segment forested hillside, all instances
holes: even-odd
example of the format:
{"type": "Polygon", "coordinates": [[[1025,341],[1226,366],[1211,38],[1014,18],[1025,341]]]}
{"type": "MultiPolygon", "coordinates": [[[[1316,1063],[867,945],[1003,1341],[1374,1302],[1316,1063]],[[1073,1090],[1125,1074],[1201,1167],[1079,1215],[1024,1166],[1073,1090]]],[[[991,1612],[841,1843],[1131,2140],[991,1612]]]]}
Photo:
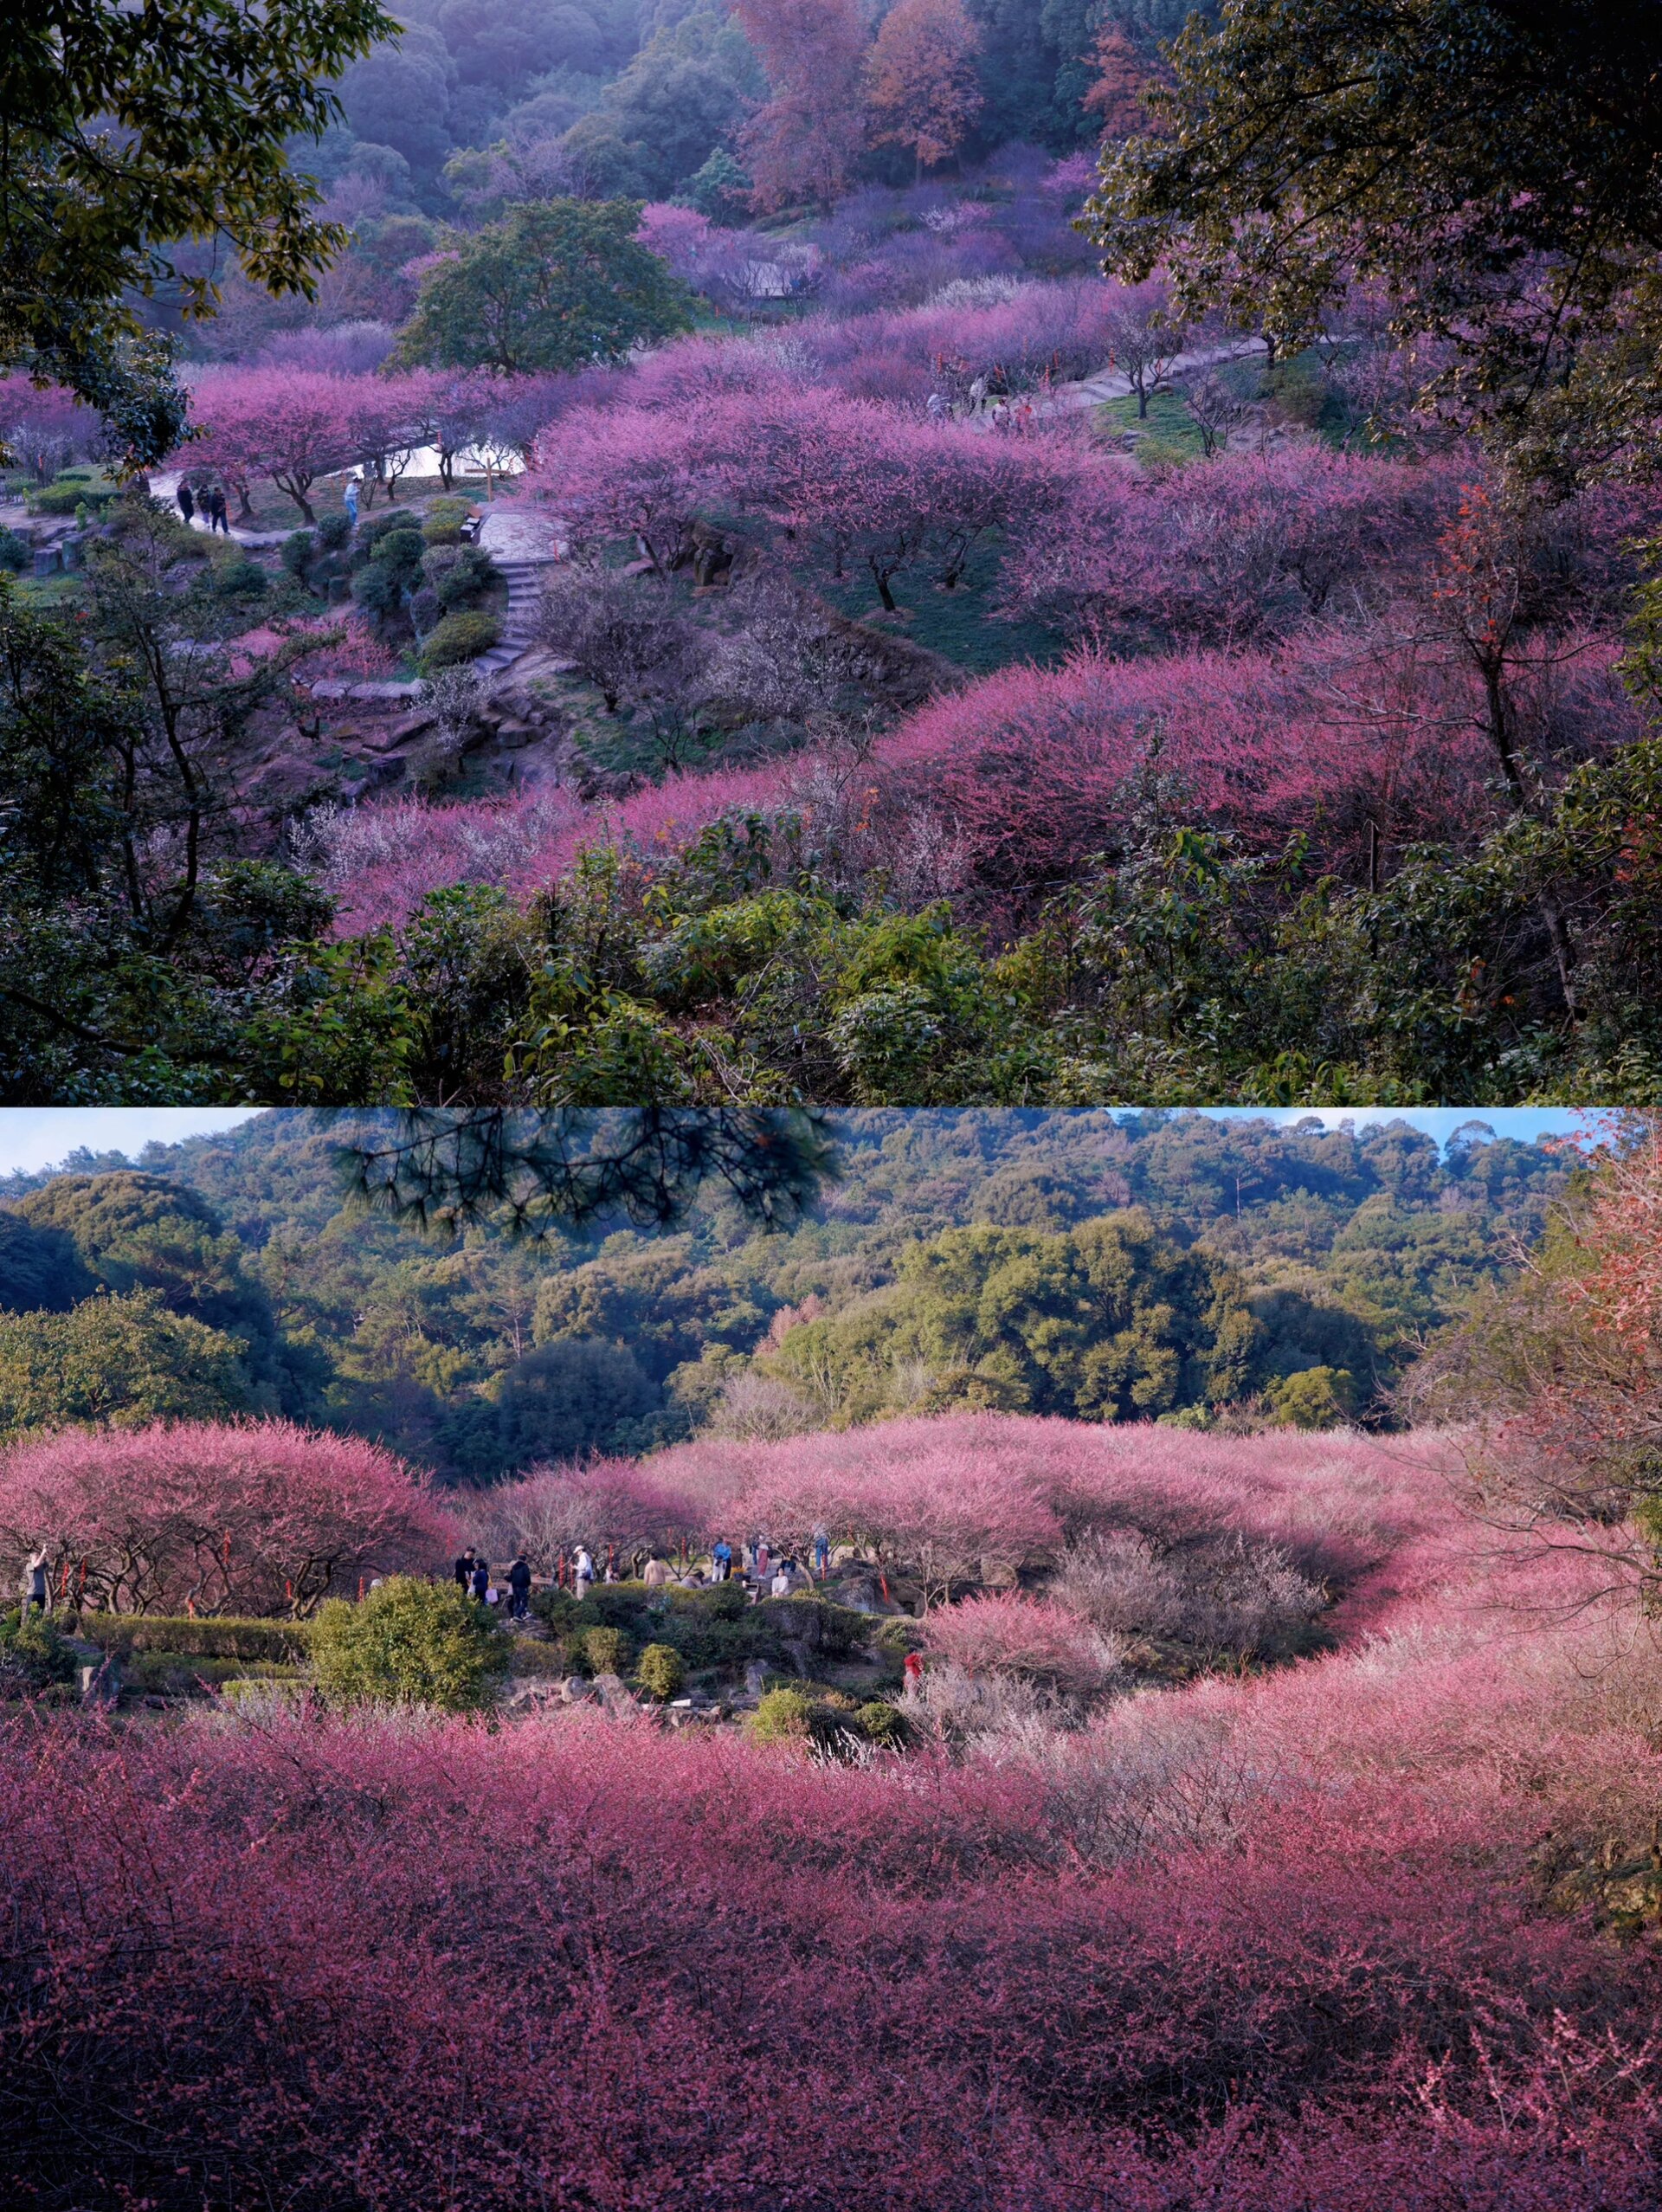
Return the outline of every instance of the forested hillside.
{"type": "Polygon", "coordinates": [[[0,1192],[0,1426],[16,1430],[50,1416],[88,1417],[72,1383],[78,1357],[132,1375],[135,1419],[279,1409],[377,1436],[455,1479],[492,1480],[539,1461],[590,1451],[641,1452],[699,1433],[768,1438],[895,1415],[979,1408],[1107,1421],[1156,1416],[1193,1425],[1389,1420],[1389,1387],[1414,1345],[1458,1316],[1538,1230],[1569,1170],[1562,1157],[1471,1123],[1446,1148],[1404,1123],[1337,1130],[1169,1112],[850,1112],[835,1119],[837,1175],[808,1221],[790,1233],[759,1234],[730,1199],[704,1195],[672,1234],[610,1226],[540,1246],[474,1232],[448,1245],[346,1211],[338,1164],[344,1124],[310,1113],[270,1114],[229,1135],[149,1150],[140,1164],[80,1154],[56,1179],[15,1177],[0,1192]]]}

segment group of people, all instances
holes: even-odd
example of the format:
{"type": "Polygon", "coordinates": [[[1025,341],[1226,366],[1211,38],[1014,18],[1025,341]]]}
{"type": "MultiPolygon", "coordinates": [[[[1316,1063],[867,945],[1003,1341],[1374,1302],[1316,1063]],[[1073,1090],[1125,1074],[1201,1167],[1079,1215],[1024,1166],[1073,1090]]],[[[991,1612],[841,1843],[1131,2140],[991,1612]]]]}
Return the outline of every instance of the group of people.
{"type": "Polygon", "coordinates": [[[494,1583],[487,1559],[470,1548],[454,1560],[453,1578],[464,1595],[484,1605],[494,1606],[506,1601],[508,1616],[522,1620],[526,1618],[533,1575],[523,1548],[509,1566],[505,1586],[499,1587],[494,1583]]]}
{"type": "Polygon", "coordinates": [[[218,532],[229,535],[227,502],[223,491],[216,486],[204,484],[194,488],[187,479],[181,478],[176,494],[176,500],[186,526],[192,526],[194,515],[200,510],[210,532],[218,532]]]}
{"type": "MultiPolygon", "coordinates": [[[[830,1539],[824,1525],[815,1525],[809,1542],[810,1572],[791,1554],[775,1555],[764,1533],[757,1533],[736,1548],[724,1537],[715,1540],[707,1576],[693,1565],[679,1570],[663,1557],[637,1554],[629,1563],[635,1576],[652,1590],[671,1586],[703,1588],[731,1581],[736,1570],[758,1596],[786,1596],[825,1578],[829,1568],[830,1539]]],[[[508,1569],[505,1583],[498,1584],[484,1554],[470,1547],[454,1561],[454,1580],[464,1595],[491,1607],[505,1603],[510,1618],[525,1618],[534,1576],[522,1548],[508,1569]]],[[[615,1583],[619,1577],[612,1555],[602,1570],[589,1546],[578,1545],[554,1578],[581,1603],[596,1581],[615,1583]]]]}

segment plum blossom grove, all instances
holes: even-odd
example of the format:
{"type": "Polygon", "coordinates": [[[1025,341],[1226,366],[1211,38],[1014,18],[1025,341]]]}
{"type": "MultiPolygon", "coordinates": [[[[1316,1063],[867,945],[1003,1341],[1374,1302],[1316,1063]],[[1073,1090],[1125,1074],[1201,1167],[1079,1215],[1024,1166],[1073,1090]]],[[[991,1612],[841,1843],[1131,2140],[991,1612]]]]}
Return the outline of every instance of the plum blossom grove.
{"type": "MultiPolygon", "coordinates": [[[[302,1557],[435,1575],[462,1534],[538,1558],[548,1625],[596,1609],[549,1571],[580,1547],[657,1557],[660,1582],[613,1585],[618,1602],[729,1653],[747,1615],[832,1632],[856,1585],[909,1587],[920,1612],[876,1606],[862,1631],[910,1654],[886,1741],[837,1735],[762,1727],[826,1684],[763,1693],[748,1730],[673,1725],[678,1708],[622,1692],[619,1628],[588,1628],[598,1699],[508,1697],[485,1717],[329,1706],[281,1680],[111,1712],[42,1693],[0,1708],[10,1844],[0,1877],[0,2145],[38,2201],[64,2206],[121,2192],[173,2210],[259,2184],[300,2204],[511,2205],[580,2167],[593,2205],[833,2202],[1024,2212],[1115,2203],[1159,2212],[1198,2197],[1235,2212],[1395,2202],[1640,2212],[1662,2162],[1655,1847],[1657,1648],[1642,1606],[1654,1571],[1654,1499],[1631,1445],[1655,1426],[1659,1148],[1627,1132],[1518,1277],[1429,1364],[1422,1389],[1464,1414],[1459,1428],[1231,1434],[963,1412],[766,1441],[705,1436],[650,1457],[535,1467],[482,1492],[430,1493],[376,1446],[267,1422],[34,1437],[0,1458],[5,1554],[97,1559],[114,1617],[54,1602],[55,1616],[164,1632],[157,1605],[202,1599],[191,1636],[251,1637],[263,1612],[304,1648],[286,1583],[302,1557]],[[749,1608],[735,1583],[678,1588],[667,1554],[710,1561],[724,1532],[753,1551],[834,1551],[829,1583],[749,1608]]],[[[485,1609],[441,1586],[427,1601],[457,1625],[485,1609]]],[[[374,1594],[325,1618],[380,1626],[374,1594]]]]}
{"type": "Polygon", "coordinates": [[[1121,2203],[1164,2207],[1196,2189],[1243,2212],[1297,2200],[1356,2207],[1405,2191],[1483,2207],[1639,2207],[1654,2189],[1655,1960],[1542,1903],[1540,1886],[1595,1861],[1598,1838],[1647,1820],[1656,1757],[1640,1719],[1653,1658],[1601,1640],[1564,1565],[1504,1564],[1449,1512],[1448,1448],[1429,1434],[1394,1452],[1344,1435],[1234,1444],[1166,1432],[967,1422],[815,1441],[800,1496],[789,1484],[796,1448],[750,1448],[732,1490],[707,1454],[667,1462],[654,1499],[618,1476],[573,1486],[561,1529],[640,1531],[674,1487],[727,1510],[856,1512],[897,1551],[937,1539],[931,1486],[979,1457],[1006,1557],[1096,1528],[1098,1587],[1115,1532],[1137,1524],[1179,1544],[1232,1519],[1331,1581],[1333,1648],[1297,1667],[1117,1698],[1059,1728],[1055,1699],[1111,1685],[1128,1639],[1058,1601],[992,1594],[943,1609],[905,1758],[851,1766],[572,1714],[488,1734],[466,1724],[196,1719],[124,1737],[93,1719],[5,1725],[11,1808],[1,2099],[9,2144],[43,2097],[65,2125],[29,2156],[48,2202],[93,2180],[173,2206],[259,2171],[306,2202],[346,2186],[367,2205],[499,2201],[586,2160],[593,2202],[758,2203],[822,2167],[839,2195],[902,2206],[1098,2204],[1105,2171],[1121,2203]],[[1530,1860],[1543,1826],[1557,1856],[1530,1860]]]}

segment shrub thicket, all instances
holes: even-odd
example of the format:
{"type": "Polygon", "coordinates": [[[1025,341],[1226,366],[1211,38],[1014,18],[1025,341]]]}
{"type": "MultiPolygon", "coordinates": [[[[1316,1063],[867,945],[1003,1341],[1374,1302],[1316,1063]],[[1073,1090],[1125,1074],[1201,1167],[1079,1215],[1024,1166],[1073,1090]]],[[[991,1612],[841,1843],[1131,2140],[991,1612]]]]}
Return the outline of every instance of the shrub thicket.
{"type": "Polygon", "coordinates": [[[455,1712],[488,1707],[511,1661],[510,1641],[486,1613],[453,1587],[395,1577],[371,1590],[360,1604],[335,1600],[324,1606],[312,1629],[312,1649],[319,1689],[332,1700],[344,1705],[423,1706],[455,1712]]]}

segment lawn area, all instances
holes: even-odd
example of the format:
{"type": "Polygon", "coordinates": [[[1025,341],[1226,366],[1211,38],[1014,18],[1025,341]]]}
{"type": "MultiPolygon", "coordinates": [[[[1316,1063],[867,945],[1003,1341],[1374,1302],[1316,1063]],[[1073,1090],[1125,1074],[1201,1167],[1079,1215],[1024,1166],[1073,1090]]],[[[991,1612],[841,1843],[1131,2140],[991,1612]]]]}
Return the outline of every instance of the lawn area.
{"type": "Polygon", "coordinates": [[[1139,418],[1136,397],[1132,395],[1104,403],[1092,410],[1092,420],[1105,431],[1118,433],[1125,431],[1140,432],[1139,458],[1201,459],[1204,451],[1201,437],[1185,402],[1177,393],[1163,391],[1150,397],[1146,417],[1139,418]],[[1153,448],[1156,451],[1144,454],[1144,448],[1153,448]]]}
{"type": "Polygon", "coordinates": [[[892,630],[975,675],[983,675],[1015,663],[1054,664],[1067,649],[1062,634],[1034,620],[1000,620],[992,608],[1003,558],[1003,546],[991,538],[976,548],[956,590],[944,590],[924,567],[896,578],[892,589],[902,612],[893,616],[882,610],[874,584],[866,571],[852,571],[841,584],[818,577],[816,584],[821,597],[842,614],[879,629],[892,630]]]}

